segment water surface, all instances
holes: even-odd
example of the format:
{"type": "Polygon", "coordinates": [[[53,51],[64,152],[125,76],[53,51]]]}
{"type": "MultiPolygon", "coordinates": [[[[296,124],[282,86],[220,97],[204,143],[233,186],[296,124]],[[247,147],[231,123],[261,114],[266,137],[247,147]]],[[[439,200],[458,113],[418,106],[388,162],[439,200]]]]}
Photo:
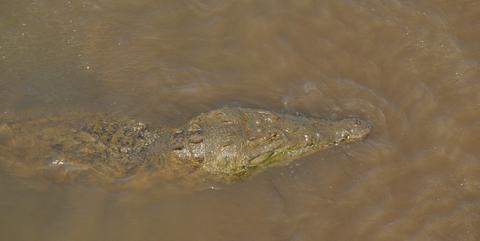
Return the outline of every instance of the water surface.
{"type": "Polygon", "coordinates": [[[101,0],[67,1],[23,0],[0,2],[0,111],[10,113],[88,111],[118,113],[158,125],[179,125],[199,113],[223,106],[253,107],[319,116],[361,115],[374,122],[374,131],[366,141],[303,158],[289,166],[273,168],[262,174],[220,190],[208,190],[178,194],[166,193],[154,187],[144,190],[115,191],[79,184],[56,184],[37,178],[24,178],[13,175],[6,170],[0,171],[0,240],[269,240],[293,241],[324,240],[456,240],[469,241],[480,240],[480,39],[480,2],[473,0],[450,1],[436,0],[411,1],[285,0],[281,1],[179,0],[101,0]]]}

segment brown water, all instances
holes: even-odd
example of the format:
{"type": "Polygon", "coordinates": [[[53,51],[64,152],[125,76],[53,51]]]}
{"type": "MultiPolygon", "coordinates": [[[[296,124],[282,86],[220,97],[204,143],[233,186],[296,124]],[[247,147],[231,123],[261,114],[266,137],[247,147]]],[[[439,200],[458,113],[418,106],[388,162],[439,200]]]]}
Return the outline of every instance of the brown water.
{"type": "Polygon", "coordinates": [[[42,111],[48,113],[76,110],[115,112],[157,124],[179,125],[196,114],[226,105],[242,106],[314,114],[353,114],[365,116],[374,123],[374,133],[364,142],[309,156],[289,166],[273,168],[255,177],[219,190],[167,194],[153,188],[145,190],[114,191],[77,184],[59,185],[46,182],[39,188],[34,183],[42,180],[21,178],[0,172],[0,240],[268,240],[291,241],[326,240],[442,240],[479,241],[480,235],[480,2],[475,0],[372,1],[324,0],[241,1],[221,0],[109,0],[59,1],[36,0],[0,1],[0,112],[42,111]]]}

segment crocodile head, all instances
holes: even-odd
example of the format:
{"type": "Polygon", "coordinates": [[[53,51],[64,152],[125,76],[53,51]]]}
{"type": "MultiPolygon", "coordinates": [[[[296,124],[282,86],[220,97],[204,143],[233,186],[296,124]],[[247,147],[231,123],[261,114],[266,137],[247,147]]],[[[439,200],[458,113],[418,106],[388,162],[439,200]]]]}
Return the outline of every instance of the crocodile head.
{"type": "Polygon", "coordinates": [[[276,116],[276,118],[267,118],[262,121],[262,117],[256,116],[257,120],[255,124],[249,122],[250,127],[256,126],[257,133],[252,135],[257,143],[250,143],[247,141],[246,150],[253,155],[246,158],[248,161],[248,167],[265,167],[277,164],[284,164],[309,154],[335,146],[364,139],[371,132],[371,125],[366,121],[359,118],[349,118],[338,120],[330,120],[310,118],[285,114],[281,115],[269,112],[264,114],[276,116]]]}
{"type": "Polygon", "coordinates": [[[191,129],[195,129],[196,140],[191,143],[185,143],[180,155],[193,156],[200,160],[201,169],[220,179],[229,179],[244,176],[264,169],[269,166],[286,163],[304,156],[330,147],[363,139],[370,133],[371,126],[367,121],[357,118],[350,118],[337,121],[312,118],[261,110],[244,108],[222,108],[195,117],[184,129],[187,133],[191,129]]]}

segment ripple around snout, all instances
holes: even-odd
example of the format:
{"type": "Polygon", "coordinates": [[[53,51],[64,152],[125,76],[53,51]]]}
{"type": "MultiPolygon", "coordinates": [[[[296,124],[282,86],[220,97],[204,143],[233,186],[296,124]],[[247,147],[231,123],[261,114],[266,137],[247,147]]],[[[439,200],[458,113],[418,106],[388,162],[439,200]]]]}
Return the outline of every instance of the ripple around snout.
{"type": "Polygon", "coordinates": [[[334,79],[326,81],[316,81],[321,84],[316,84],[312,81],[308,81],[309,92],[301,94],[292,94],[290,98],[290,108],[295,108],[295,106],[300,106],[308,112],[318,116],[324,116],[333,118],[348,117],[360,117],[370,122],[373,128],[374,135],[380,134],[385,136],[379,138],[389,138],[388,135],[404,135],[408,122],[406,113],[387,97],[382,96],[381,93],[376,93],[375,90],[354,80],[346,79],[334,79]],[[347,92],[353,94],[338,99],[338,93],[347,92]],[[394,122],[395,130],[388,131],[389,126],[389,122],[394,122]]]}

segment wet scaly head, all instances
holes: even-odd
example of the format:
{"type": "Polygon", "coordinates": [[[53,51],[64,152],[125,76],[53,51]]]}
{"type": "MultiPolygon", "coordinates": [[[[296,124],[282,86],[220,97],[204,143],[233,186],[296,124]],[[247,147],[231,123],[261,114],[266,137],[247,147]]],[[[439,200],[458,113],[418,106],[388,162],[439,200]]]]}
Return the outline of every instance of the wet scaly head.
{"type": "Polygon", "coordinates": [[[202,127],[203,144],[205,152],[202,169],[220,178],[237,177],[251,174],[270,166],[283,163],[284,164],[304,156],[330,147],[363,139],[370,133],[371,129],[370,123],[359,118],[349,118],[341,120],[327,120],[287,114],[282,114],[269,111],[245,108],[222,108],[199,116],[190,123],[202,127]]]}

